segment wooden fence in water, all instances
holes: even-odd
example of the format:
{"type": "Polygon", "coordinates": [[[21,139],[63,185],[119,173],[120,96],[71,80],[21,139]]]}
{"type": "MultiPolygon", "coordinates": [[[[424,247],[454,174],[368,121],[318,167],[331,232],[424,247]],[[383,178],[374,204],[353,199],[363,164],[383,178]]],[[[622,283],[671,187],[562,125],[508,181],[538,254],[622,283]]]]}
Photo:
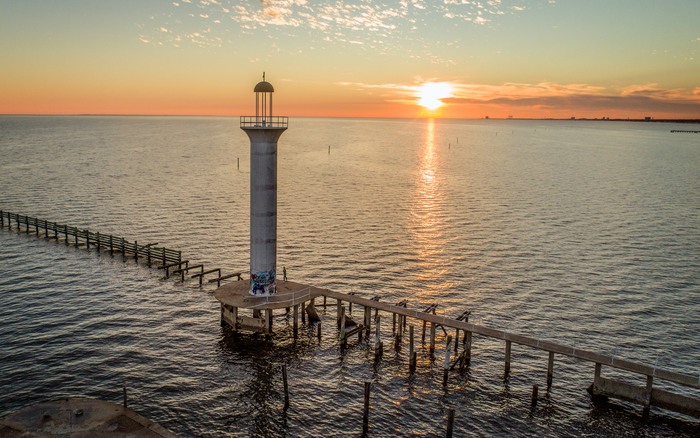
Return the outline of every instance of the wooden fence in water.
{"type": "Polygon", "coordinates": [[[207,280],[211,283],[216,282],[220,287],[221,281],[235,277],[242,281],[242,273],[238,272],[221,276],[221,268],[205,270],[203,264],[196,264],[190,265],[190,260],[182,260],[182,251],[157,246],[158,243],[139,244],[136,240],[131,242],[122,237],[92,231],[32,217],[0,210],[0,228],[16,229],[19,233],[23,231],[27,234],[35,234],[38,238],[42,235],[48,239],[63,240],[67,246],[72,244],[76,247],[94,248],[98,251],[108,251],[110,255],[121,254],[124,260],[132,258],[137,262],[144,261],[148,266],[164,270],[166,278],[170,276],[179,274],[183,282],[187,274],[191,278],[198,278],[200,287],[206,275],[217,273],[217,277],[207,280]]]}

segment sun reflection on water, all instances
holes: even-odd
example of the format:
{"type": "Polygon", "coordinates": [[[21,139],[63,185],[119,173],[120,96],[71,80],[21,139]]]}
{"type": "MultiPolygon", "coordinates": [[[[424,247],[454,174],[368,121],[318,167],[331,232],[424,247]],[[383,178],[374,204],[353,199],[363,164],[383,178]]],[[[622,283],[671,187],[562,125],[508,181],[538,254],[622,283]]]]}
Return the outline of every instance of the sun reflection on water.
{"type": "Polygon", "coordinates": [[[453,286],[454,282],[449,277],[449,268],[444,249],[447,223],[444,210],[446,201],[443,181],[440,174],[441,158],[436,139],[436,123],[432,118],[426,121],[422,146],[419,150],[418,164],[413,201],[408,228],[419,269],[413,272],[413,279],[420,290],[420,297],[426,301],[431,301],[453,286]]]}

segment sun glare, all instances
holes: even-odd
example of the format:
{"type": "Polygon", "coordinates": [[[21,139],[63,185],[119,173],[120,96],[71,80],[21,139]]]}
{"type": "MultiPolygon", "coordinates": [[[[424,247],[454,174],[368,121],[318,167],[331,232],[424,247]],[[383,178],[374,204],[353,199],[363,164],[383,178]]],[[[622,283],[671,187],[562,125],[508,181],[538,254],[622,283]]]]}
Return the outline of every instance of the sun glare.
{"type": "Polygon", "coordinates": [[[444,105],[443,99],[452,96],[453,89],[451,84],[444,82],[428,82],[417,88],[417,95],[418,99],[417,103],[430,111],[434,111],[444,105]]]}

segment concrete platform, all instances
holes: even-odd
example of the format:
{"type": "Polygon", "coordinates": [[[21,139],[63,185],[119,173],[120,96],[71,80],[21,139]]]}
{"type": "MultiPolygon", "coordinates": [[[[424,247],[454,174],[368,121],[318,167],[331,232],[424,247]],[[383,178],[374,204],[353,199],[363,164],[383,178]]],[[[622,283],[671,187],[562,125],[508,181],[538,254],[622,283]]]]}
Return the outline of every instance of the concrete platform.
{"type": "Polygon", "coordinates": [[[36,404],[23,408],[0,419],[0,438],[21,437],[56,437],[85,438],[90,437],[123,438],[129,437],[138,438],[156,438],[160,437],[173,438],[177,436],[172,432],[121,405],[101,400],[85,398],[71,398],[36,404]]]}
{"type": "Polygon", "coordinates": [[[312,286],[289,281],[286,282],[278,281],[277,286],[277,293],[269,297],[256,297],[248,294],[249,286],[249,281],[238,281],[226,284],[218,288],[214,294],[215,298],[223,304],[231,307],[258,310],[271,310],[291,307],[310,300],[327,292],[327,290],[312,286]]]}

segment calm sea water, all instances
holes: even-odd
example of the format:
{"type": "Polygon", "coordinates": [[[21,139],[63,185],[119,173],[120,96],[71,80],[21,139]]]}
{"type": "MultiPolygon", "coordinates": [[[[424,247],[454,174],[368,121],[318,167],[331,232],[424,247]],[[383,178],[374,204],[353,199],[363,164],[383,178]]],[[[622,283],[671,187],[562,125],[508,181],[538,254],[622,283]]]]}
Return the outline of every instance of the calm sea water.
{"type": "MultiPolygon", "coordinates": [[[[286,265],[290,279],[396,303],[405,298],[414,309],[437,301],[439,314],[454,316],[468,309],[477,323],[590,349],[693,375],[700,371],[700,135],[669,133],[686,127],[671,124],[596,122],[292,119],[279,144],[278,265],[286,265]]],[[[451,373],[447,389],[442,388],[441,360],[431,361],[424,347],[419,348],[418,373],[407,375],[407,349],[389,350],[380,364],[374,367],[372,344],[360,342],[342,353],[335,338],[334,311],[329,308],[320,343],[309,327],[295,343],[288,320],[280,314],[272,342],[248,335],[233,337],[219,326],[219,310],[212,287],[161,279],[161,273],[122,259],[6,230],[0,231],[0,415],[43,400],[79,394],[119,401],[125,380],[132,408],[183,436],[357,436],[361,435],[363,381],[373,380],[369,433],[373,436],[441,436],[444,432],[446,407],[456,409],[455,436],[485,435],[544,436],[700,434],[698,421],[655,410],[647,423],[641,420],[641,408],[620,402],[595,407],[585,391],[593,376],[593,366],[557,356],[552,392],[530,411],[531,385],[545,383],[547,356],[514,345],[510,380],[503,382],[503,344],[475,337],[473,362],[468,374],[451,373]],[[291,408],[284,414],[280,365],[289,362],[291,408]]],[[[248,264],[248,140],[235,118],[133,117],[0,117],[0,209],[182,250],[186,257],[229,272],[246,271],[248,264]]]]}

